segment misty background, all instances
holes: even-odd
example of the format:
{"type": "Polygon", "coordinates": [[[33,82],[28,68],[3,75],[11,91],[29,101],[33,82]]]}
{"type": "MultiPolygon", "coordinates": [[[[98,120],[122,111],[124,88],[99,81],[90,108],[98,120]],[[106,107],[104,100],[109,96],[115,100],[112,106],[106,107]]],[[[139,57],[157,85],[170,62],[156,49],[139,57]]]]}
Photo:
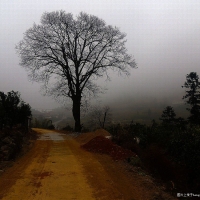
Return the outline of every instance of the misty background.
{"type": "MultiPolygon", "coordinates": [[[[126,46],[129,53],[134,56],[138,68],[130,71],[131,75],[128,77],[121,77],[110,71],[111,81],[107,81],[103,78],[98,80],[99,85],[106,89],[104,94],[99,94],[98,98],[92,99],[92,104],[108,105],[111,109],[114,120],[137,120],[143,122],[147,120],[159,117],[164,109],[168,105],[173,106],[178,116],[186,116],[186,112],[184,102],[182,99],[186,89],[180,87],[185,83],[187,73],[196,72],[200,76],[200,0],[140,0],[108,0],[76,0],[72,1],[68,0],[37,0],[33,1],[29,0],[0,0],[0,23],[1,27],[0,36],[0,90],[6,93],[12,90],[21,92],[21,97],[25,102],[29,103],[32,108],[40,111],[53,109],[63,106],[50,97],[43,96],[40,88],[41,84],[29,82],[26,71],[19,64],[19,58],[16,53],[15,47],[23,37],[23,33],[32,26],[34,22],[38,24],[42,15],[45,11],[49,12],[59,10],[65,10],[66,13],[72,13],[74,17],[82,11],[97,16],[110,25],[119,27],[121,31],[127,34],[127,41],[126,46]]],[[[67,109],[66,110],[71,116],[71,110],[67,109]]],[[[63,113],[66,111],[61,109],[63,113]]]]}

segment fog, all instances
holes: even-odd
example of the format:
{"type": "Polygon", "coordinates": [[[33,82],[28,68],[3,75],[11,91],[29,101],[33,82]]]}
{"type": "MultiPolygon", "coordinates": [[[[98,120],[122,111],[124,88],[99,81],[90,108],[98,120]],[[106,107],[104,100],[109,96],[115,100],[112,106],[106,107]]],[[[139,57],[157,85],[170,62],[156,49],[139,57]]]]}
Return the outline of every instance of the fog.
{"type": "Polygon", "coordinates": [[[130,54],[134,56],[138,68],[130,71],[131,75],[128,77],[121,77],[111,72],[111,81],[105,81],[105,79],[98,80],[99,85],[107,88],[104,94],[100,94],[94,101],[100,101],[104,105],[108,105],[127,114],[132,109],[136,111],[140,107],[144,107],[148,109],[153,109],[157,106],[176,105],[183,102],[184,89],[180,87],[185,83],[185,75],[193,71],[200,75],[200,1],[198,0],[161,0],[124,0],[112,0],[108,1],[104,0],[76,0],[72,1],[68,0],[44,0],[40,1],[24,0],[0,0],[0,22],[1,26],[0,37],[0,91],[8,92],[12,90],[20,92],[22,99],[36,109],[49,109],[61,106],[50,97],[44,97],[40,91],[41,84],[37,83],[33,83],[28,80],[27,73],[19,64],[19,58],[16,53],[15,46],[23,37],[23,33],[35,23],[39,23],[42,14],[46,11],[64,10],[71,13],[75,16],[81,11],[95,15],[104,20],[107,24],[119,27],[121,31],[127,34],[127,41],[126,46],[130,54]]]}

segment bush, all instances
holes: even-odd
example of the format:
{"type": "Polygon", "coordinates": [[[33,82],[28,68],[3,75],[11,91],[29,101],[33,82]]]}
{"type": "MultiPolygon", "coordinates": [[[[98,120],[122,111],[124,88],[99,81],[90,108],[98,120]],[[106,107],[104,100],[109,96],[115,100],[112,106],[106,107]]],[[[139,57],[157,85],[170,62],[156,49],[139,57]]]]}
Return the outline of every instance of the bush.
{"type": "Polygon", "coordinates": [[[187,169],[187,173],[186,175],[188,179],[187,182],[188,187],[192,187],[191,186],[195,189],[200,189],[200,182],[199,184],[200,176],[199,172],[200,166],[200,129],[194,127],[184,132],[180,132],[175,135],[174,136],[171,141],[171,143],[169,146],[169,151],[175,160],[177,162],[182,165],[187,169]]]}
{"type": "Polygon", "coordinates": [[[24,140],[23,141],[24,136],[21,132],[17,131],[4,130],[4,132],[1,132],[0,135],[0,161],[7,161],[13,159],[14,159],[21,149],[23,144],[24,140]]]}
{"type": "Polygon", "coordinates": [[[28,118],[31,117],[31,109],[30,105],[24,102],[20,97],[20,93],[18,92],[11,91],[6,94],[5,93],[0,91],[0,128],[1,130],[6,127],[8,127],[12,128],[17,125],[21,124],[21,126],[28,128],[28,118]]]}
{"type": "Polygon", "coordinates": [[[176,185],[179,189],[189,189],[194,192],[200,190],[200,176],[199,172],[200,166],[200,128],[196,127],[189,128],[181,123],[178,123],[184,121],[182,119],[177,122],[172,124],[165,124],[167,123],[158,124],[154,121],[152,125],[148,126],[137,123],[136,124],[122,125],[119,124],[110,126],[108,130],[113,136],[113,141],[124,148],[134,151],[139,157],[139,160],[135,159],[128,161],[132,164],[137,166],[138,165],[142,166],[157,177],[165,181],[174,181],[176,185]],[[135,140],[137,136],[140,140],[139,145],[135,140]]]}
{"type": "Polygon", "coordinates": [[[55,129],[54,125],[51,125],[47,127],[47,129],[54,130],[55,129]]]}
{"type": "Polygon", "coordinates": [[[75,130],[69,125],[68,125],[61,130],[72,131],[75,130]]]}

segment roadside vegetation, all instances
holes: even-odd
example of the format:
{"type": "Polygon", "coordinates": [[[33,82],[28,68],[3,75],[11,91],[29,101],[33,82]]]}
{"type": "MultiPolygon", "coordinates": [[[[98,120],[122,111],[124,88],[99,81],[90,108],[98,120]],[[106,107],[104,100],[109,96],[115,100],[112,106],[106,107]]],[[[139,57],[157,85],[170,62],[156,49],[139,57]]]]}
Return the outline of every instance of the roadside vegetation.
{"type": "Polygon", "coordinates": [[[115,143],[138,154],[138,159],[129,159],[128,161],[132,164],[143,168],[160,180],[164,181],[169,186],[170,190],[176,194],[176,192],[196,192],[200,191],[200,176],[199,172],[200,166],[200,84],[198,75],[194,72],[192,72],[186,76],[186,81],[182,87],[186,89],[186,94],[183,98],[188,106],[189,116],[187,119],[181,117],[177,117],[174,109],[170,106],[168,106],[164,109],[160,118],[160,124],[153,119],[151,125],[147,125],[138,123],[122,124],[116,124],[110,125],[107,129],[112,135],[115,143]]]}
{"type": "Polygon", "coordinates": [[[30,105],[26,103],[20,98],[20,94],[19,92],[11,91],[6,94],[5,93],[0,91],[0,130],[2,130],[4,128],[8,128],[12,129],[12,128],[17,126],[19,127],[23,127],[27,128],[28,126],[28,121],[31,116],[31,109],[30,105]]]}
{"type": "Polygon", "coordinates": [[[38,118],[34,118],[31,124],[31,127],[34,128],[40,128],[54,130],[55,128],[56,127],[52,124],[52,120],[43,118],[37,119],[38,118]]]}
{"type": "Polygon", "coordinates": [[[4,92],[0,92],[0,169],[2,165],[2,161],[8,161],[14,159],[18,154],[21,150],[23,146],[27,143],[31,135],[29,128],[31,116],[31,109],[30,105],[24,102],[20,97],[20,92],[11,91],[6,94],[4,92]]]}

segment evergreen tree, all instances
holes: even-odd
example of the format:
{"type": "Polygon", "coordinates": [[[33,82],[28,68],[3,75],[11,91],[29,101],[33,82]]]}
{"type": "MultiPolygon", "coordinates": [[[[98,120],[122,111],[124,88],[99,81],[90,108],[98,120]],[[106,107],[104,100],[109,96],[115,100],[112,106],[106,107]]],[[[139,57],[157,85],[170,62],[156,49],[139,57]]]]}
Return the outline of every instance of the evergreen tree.
{"type": "Polygon", "coordinates": [[[200,86],[199,77],[196,72],[192,72],[189,74],[187,74],[186,79],[186,81],[182,87],[189,89],[187,90],[186,91],[186,95],[182,97],[184,98],[182,99],[187,99],[186,102],[188,104],[192,107],[186,109],[189,110],[191,115],[190,114],[189,121],[193,124],[200,124],[200,86]]]}
{"type": "Polygon", "coordinates": [[[167,106],[164,110],[160,119],[164,124],[170,124],[174,123],[176,119],[175,120],[176,115],[174,111],[173,107],[169,106],[167,106]]]}

